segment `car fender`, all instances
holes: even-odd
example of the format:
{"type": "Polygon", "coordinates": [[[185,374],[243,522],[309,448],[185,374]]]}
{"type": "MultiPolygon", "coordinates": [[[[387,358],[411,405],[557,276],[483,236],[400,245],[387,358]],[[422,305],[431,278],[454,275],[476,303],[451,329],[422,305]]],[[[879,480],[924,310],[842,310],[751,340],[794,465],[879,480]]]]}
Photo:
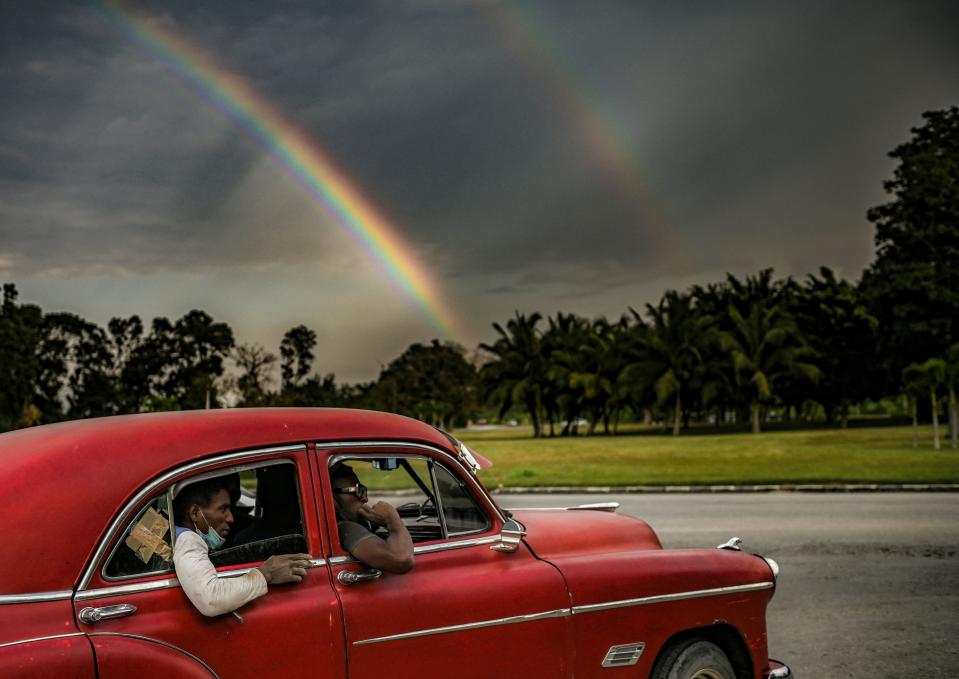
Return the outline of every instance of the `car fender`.
{"type": "Polygon", "coordinates": [[[122,679],[134,676],[138,679],[167,679],[174,677],[185,679],[217,679],[219,675],[202,660],[190,652],[162,641],[142,636],[106,632],[88,634],[95,653],[99,679],[122,679]]]}
{"type": "Polygon", "coordinates": [[[46,638],[25,640],[11,643],[6,645],[0,644],[0,676],[21,679],[61,679],[65,677],[80,679],[92,679],[96,676],[92,653],[89,642],[79,632],[46,638]]]}
{"type": "Polygon", "coordinates": [[[750,657],[748,661],[755,668],[766,662],[765,608],[773,593],[774,583],[769,567],[760,557],[740,552],[711,549],[707,550],[647,550],[609,554],[601,558],[563,556],[550,560],[564,575],[570,592],[573,629],[577,651],[577,676],[592,676],[613,647],[631,644],[644,644],[644,651],[636,666],[640,673],[650,671],[655,658],[668,639],[686,631],[718,627],[728,629],[741,639],[750,657]]]}

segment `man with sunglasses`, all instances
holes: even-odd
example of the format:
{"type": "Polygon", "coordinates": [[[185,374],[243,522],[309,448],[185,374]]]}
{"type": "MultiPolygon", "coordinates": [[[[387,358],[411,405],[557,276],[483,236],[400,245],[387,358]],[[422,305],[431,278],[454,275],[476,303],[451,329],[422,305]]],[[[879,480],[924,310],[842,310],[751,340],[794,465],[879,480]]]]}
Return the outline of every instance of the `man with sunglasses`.
{"type": "Polygon", "coordinates": [[[414,562],[412,540],[406,527],[395,508],[382,500],[371,507],[366,504],[368,497],[367,489],[359,480],[352,468],[343,463],[337,463],[331,471],[331,480],[334,499],[336,505],[340,543],[353,557],[371,567],[392,573],[404,573],[412,569],[414,562]],[[374,533],[376,525],[386,526],[388,536],[385,540],[374,533]]]}

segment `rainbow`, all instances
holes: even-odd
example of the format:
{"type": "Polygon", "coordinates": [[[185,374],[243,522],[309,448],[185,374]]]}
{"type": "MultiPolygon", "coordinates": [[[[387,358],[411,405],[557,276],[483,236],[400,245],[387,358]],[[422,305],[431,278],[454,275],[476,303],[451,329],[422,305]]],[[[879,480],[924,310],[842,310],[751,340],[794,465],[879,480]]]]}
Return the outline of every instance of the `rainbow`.
{"type": "Polygon", "coordinates": [[[524,54],[528,67],[549,85],[556,100],[560,102],[572,126],[579,134],[581,144],[603,170],[605,177],[629,205],[645,230],[644,234],[671,264],[688,264],[691,249],[676,242],[677,230],[668,228],[665,209],[647,187],[649,183],[640,170],[628,132],[609,108],[603,106],[603,98],[573,61],[568,57],[560,44],[546,29],[543,21],[529,3],[521,3],[513,0],[484,5],[489,20],[511,45],[517,45],[524,54]]]}
{"type": "Polygon", "coordinates": [[[386,271],[388,275],[421,309],[440,333],[450,340],[457,337],[455,317],[444,303],[435,284],[392,225],[307,132],[300,128],[256,91],[240,76],[232,72],[162,23],[137,15],[116,0],[103,0],[106,13],[128,38],[148,54],[162,62],[199,96],[246,133],[326,212],[386,271]]]}

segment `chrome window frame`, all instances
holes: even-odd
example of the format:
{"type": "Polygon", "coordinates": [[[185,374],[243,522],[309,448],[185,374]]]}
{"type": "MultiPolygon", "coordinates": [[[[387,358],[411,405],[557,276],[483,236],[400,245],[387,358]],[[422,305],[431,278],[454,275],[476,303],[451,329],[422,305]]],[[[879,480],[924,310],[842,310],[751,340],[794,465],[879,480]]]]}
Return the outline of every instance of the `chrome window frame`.
{"type": "MultiPolygon", "coordinates": [[[[135,574],[119,576],[109,576],[106,572],[108,566],[116,555],[121,545],[126,544],[123,536],[146,512],[157,498],[165,494],[169,499],[169,492],[157,494],[153,499],[148,501],[135,515],[128,524],[104,561],[99,576],[106,582],[119,582],[136,578],[170,574],[174,572],[172,557],[169,567],[162,570],[151,571],[135,574]]],[[[171,545],[170,543],[171,553],[173,548],[175,527],[171,515],[170,520],[171,545]]]]}
{"type": "Polygon", "coordinates": [[[174,498],[186,487],[200,481],[218,477],[230,473],[237,473],[254,470],[275,464],[281,464],[285,462],[291,464],[296,464],[291,458],[280,458],[276,459],[262,460],[244,464],[233,465],[212,470],[194,475],[176,482],[170,487],[174,498]]]}
{"type": "MultiPolygon", "coordinates": [[[[466,531],[450,532],[445,517],[445,511],[442,506],[438,509],[443,513],[444,518],[443,522],[446,535],[446,539],[466,536],[483,533],[491,529],[493,525],[487,513],[482,512],[486,520],[486,525],[482,528],[466,531]]],[[[434,492],[436,492],[438,503],[442,504],[436,478],[436,473],[430,468],[433,476],[434,492]]],[[[482,510],[481,506],[469,492],[464,490],[467,496],[479,510],[482,510]]],[[[446,467],[442,468],[450,475],[454,483],[458,480],[446,467]]]]}
{"type": "MultiPolygon", "coordinates": [[[[443,449],[428,444],[401,442],[377,441],[350,442],[314,443],[317,451],[329,449],[331,453],[327,461],[327,470],[338,462],[354,459],[362,459],[367,456],[351,457],[351,452],[333,453],[334,449],[348,448],[361,450],[366,449],[391,448],[425,450],[435,453],[446,463],[447,471],[456,479],[455,473],[449,468],[455,467],[461,472],[460,476],[473,491],[474,501],[478,498],[485,498],[488,507],[492,509],[495,517],[504,525],[507,520],[501,510],[475,476],[471,474],[461,461],[443,449]]],[[[442,500],[437,496],[438,511],[443,535],[440,540],[448,541],[467,536],[479,534],[495,529],[495,522],[490,518],[488,510],[482,506],[482,502],[474,502],[487,518],[487,524],[484,528],[450,535],[446,526],[445,515],[442,510],[442,500]]],[[[432,465],[435,461],[432,457],[401,452],[396,457],[417,458],[425,458],[430,465],[430,473],[435,496],[437,487],[432,465]]],[[[414,554],[422,553],[414,545],[414,554]]],[[[424,546],[431,547],[439,543],[424,546]]],[[[447,551],[437,549],[429,551],[447,551]]]]}
{"type": "Polygon", "coordinates": [[[181,475],[223,463],[236,462],[264,455],[290,453],[288,454],[302,453],[305,457],[307,449],[306,443],[294,445],[277,446],[225,454],[199,460],[183,465],[156,477],[137,492],[112,521],[85,568],[77,589],[78,593],[88,589],[98,564],[103,562],[105,567],[104,555],[119,531],[128,524],[129,518],[139,504],[176,478],[181,475]]]}
{"type": "Polygon", "coordinates": [[[483,498],[492,510],[496,518],[503,524],[508,520],[498,505],[492,498],[487,490],[466,468],[458,459],[447,451],[434,445],[419,443],[399,441],[386,441],[369,440],[365,441],[343,441],[327,442],[315,441],[314,444],[317,451],[347,448],[360,449],[392,448],[425,450],[435,454],[446,461],[452,466],[460,470],[478,497],[483,498]]]}
{"type": "Polygon", "coordinates": [[[438,518],[441,528],[441,540],[448,540],[450,536],[443,506],[443,501],[438,488],[435,469],[435,462],[427,456],[426,460],[435,501],[438,518]]]}
{"type": "MultiPolygon", "coordinates": [[[[271,458],[266,460],[261,460],[250,463],[217,468],[182,479],[170,485],[165,492],[168,498],[168,504],[170,511],[171,552],[175,554],[175,545],[176,539],[173,512],[173,498],[186,487],[193,483],[229,474],[243,472],[281,464],[290,464],[295,466],[295,461],[291,458],[271,458]]],[[[100,577],[104,582],[119,583],[138,578],[160,575],[168,575],[175,572],[172,560],[172,556],[169,568],[161,570],[118,576],[109,576],[106,572],[108,566],[124,542],[122,535],[126,533],[125,529],[105,560],[100,571],[100,577]]],[[[149,501],[127,525],[127,528],[135,524],[151,505],[149,501]]],[[[302,498],[299,479],[295,477],[298,496],[302,498]]],[[[300,509],[301,525],[304,520],[303,503],[300,501],[300,509]]]]}

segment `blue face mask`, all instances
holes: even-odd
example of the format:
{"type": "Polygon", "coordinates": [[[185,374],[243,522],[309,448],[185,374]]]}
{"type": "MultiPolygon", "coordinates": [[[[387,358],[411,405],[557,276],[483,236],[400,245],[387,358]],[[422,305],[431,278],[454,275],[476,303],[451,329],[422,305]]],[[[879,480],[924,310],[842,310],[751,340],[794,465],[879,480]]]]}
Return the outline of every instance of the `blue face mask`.
{"type": "Polygon", "coordinates": [[[208,530],[204,533],[194,524],[195,530],[203,539],[211,552],[221,548],[225,541],[212,527],[207,517],[201,510],[208,526],[208,530]]]}

